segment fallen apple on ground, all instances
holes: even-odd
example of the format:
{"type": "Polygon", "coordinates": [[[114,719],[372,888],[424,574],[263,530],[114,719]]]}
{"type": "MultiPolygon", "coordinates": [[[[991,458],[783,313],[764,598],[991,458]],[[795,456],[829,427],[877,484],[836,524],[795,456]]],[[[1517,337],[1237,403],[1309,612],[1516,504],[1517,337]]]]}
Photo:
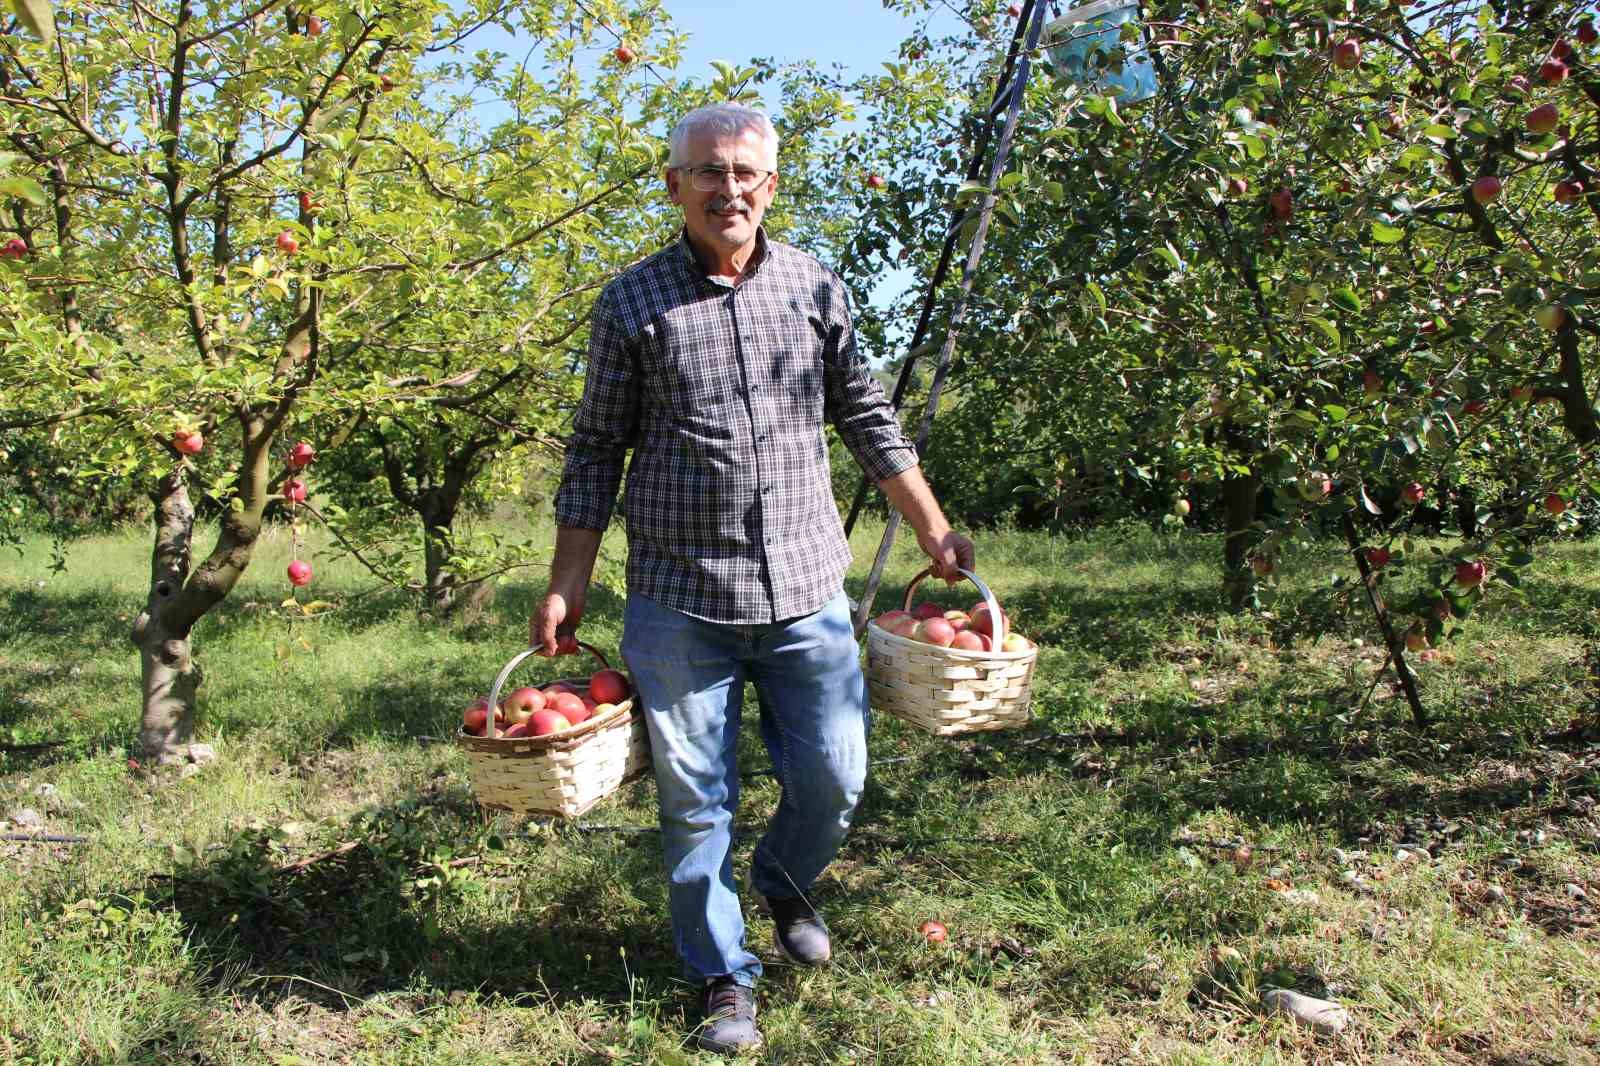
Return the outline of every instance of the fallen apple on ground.
{"type": "Polygon", "coordinates": [[[924,922],[919,928],[920,933],[929,943],[939,943],[945,941],[948,935],[946,927],[937,921],[930,920],[924,922]]]}

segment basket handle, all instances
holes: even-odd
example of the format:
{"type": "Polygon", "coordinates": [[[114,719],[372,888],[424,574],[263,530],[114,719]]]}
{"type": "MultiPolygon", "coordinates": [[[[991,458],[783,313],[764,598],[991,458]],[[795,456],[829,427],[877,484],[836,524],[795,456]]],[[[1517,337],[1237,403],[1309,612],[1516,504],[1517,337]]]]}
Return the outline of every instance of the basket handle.
{"type": "MultiPolygon", "coordinates": [[[[988,585],[973,572],[958,568],[960,574],[975,585],[982,595],[991,619],[991,628],[1003,638],[1003,616],[997,599],[988,585]]],[[[930,565],[915,576],[907,586],[904,597],[903,610],[910,612],[916,588],[926,578],[933,574],[934,568],[930,565]]],[[[994,650],[998,651],[998,640],[994,650]]]]}
{"type": "MultiPolygon", "coordinates": [[[[494,728],[494,709],[499,705],[499,694],[512,671],[529,657],[540,654],[541,649],[529,648],[518,653],[501,669],[492,686],[483,734],[484,738],[497,737],[500,732],[494,728]]],[[[587,651],[601,664],[601,669],[610,669],[609,664],[603,654],[596,648],[582,641],[576,641],[578,647],[587,651]]]]}

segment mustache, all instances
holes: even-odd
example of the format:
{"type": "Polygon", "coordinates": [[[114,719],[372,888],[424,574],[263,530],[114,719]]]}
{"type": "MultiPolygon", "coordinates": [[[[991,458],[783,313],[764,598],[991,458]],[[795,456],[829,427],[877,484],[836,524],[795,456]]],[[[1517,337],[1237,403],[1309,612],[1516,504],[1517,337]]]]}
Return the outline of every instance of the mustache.
{"type": "Polygon", "coordinates": [[[719,195],[707,203],[707,210],[712,212],[733,209],[743,214],[750,214],[751,207],[743,196],[731,198],[719,195]]]}

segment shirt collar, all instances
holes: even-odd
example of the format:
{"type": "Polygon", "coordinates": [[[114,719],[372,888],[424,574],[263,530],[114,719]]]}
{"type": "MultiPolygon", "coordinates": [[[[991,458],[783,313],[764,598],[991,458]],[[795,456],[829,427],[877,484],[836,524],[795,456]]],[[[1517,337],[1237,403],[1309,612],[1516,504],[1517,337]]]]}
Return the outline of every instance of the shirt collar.
{"type": "MultiPolygon", "coordinates": [[[[681,229],[676,247],[679,258],[696,276],[710,280],[710,276],[698,259],[688,239],[686,229],[681,229]]],[[[758,226],[756,236],[756,246],[741,278],[743,280],[750,278],[767,259],[769,248],[764,226],[758,226]]]]}

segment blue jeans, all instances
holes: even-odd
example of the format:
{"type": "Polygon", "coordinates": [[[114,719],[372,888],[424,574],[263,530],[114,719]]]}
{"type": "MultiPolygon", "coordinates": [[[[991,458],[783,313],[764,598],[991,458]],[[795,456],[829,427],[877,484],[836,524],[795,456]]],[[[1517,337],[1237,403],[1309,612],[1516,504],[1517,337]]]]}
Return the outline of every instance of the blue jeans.
{"type": "Polygon", "coordinates": [[[842,591],[819,611],[800,618],[766,625],[728,625],[703,622],[632,592],[627,601],[621,651],[637,690],[649,729],[676,949],[692,982],[730,974],[740,984],[752,986],[763,968],[744,944],[745,928],[732,867],[733,824],[739,796],[737,753],[745,680],[755,683],[761,705],[760,730],[782,790],[777,810],[753,854],[751,876],[755,890],[770,897],[802,895],[838,852],[860,798],[867,768],[868,699],[847,600],[842,591]]]}

